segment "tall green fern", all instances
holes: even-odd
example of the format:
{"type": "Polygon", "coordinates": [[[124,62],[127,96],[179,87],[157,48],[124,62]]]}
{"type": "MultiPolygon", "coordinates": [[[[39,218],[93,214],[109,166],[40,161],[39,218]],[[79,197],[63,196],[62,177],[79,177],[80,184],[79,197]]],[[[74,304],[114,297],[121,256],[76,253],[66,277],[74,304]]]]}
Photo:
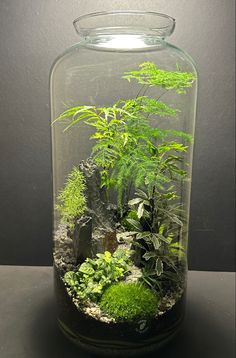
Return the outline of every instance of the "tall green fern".
{"type": "MultiPolygon", "coordinates": [[[[66,130],[82,121],[95,128],[95,132],[90,138],[96,141],[92,151],[93,159],[101,169],[102,185],[108,189],[113,188],[117,191],[119,208],[124,206],[128,199],[130,188],[134,186],[140,188],[146,187],[150,190],[162,190],[166,184],[186,177],[186,173],[182,168],[184,164],[182,154],[188,150],[187,146],[180,143],[191,141],[191,135],[182,131],[168,130],[153,127],[153,119],[169,117],[176,117],[179,111],[156,98],[151,98],[147,96],[137,96],[137,98],[118,101],[110,107],[80,106],[69,109],[60,115],[55,121],[67,120],[66,130]]],[[[192,86],[195,79],[195,74],[188,72],[160,70],[154,63],[146,62],[139,66],[138,70],[125,73],[123,77],[129,81],[134,80],[143,85],[150,87],[155,86],[163,88],[167,91],[174,90],[180,94],[185,93],[187,88],[192,86]]]]}

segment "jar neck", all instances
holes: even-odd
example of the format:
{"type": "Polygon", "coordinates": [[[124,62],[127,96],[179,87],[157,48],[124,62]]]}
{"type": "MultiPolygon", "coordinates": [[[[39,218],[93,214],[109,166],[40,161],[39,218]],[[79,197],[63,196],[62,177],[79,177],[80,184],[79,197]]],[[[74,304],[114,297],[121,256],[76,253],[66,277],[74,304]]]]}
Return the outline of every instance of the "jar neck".
{"type": "Polygon", "coordinates": [[[103,34],[94,32],[96,33],[91,33],[80,43],[87,47],[93,49],[107,51],[125,51],[123,52],[132,51],[148,51],[162,49],[166,47],[166,42],[162,38],[148,34],[144,33],[119,33],[121,32],[110,34],[103,34]]]}
{"type": "Polygon", "coordinates": [[[154,12],[126,11],[115,11],[113,12],[101,12],[84,15],[76,19],[73,23],[77,33],[84,38],[96,36],[123,36],[123,38],[130,36],[136,36],[157,37],[163,40],[174,32],[175,24],[175,20],[171,17],[167,15],[154,12]]]}

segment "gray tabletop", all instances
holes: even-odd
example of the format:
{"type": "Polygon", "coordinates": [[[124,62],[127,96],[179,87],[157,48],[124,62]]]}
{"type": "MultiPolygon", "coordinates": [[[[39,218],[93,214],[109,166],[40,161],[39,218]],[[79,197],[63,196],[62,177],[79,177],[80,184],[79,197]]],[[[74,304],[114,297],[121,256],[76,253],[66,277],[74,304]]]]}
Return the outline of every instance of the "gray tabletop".
{"type": "MultiPolygon", "coordinates": [[[[83,351],[74,346],[62,335],[57,326],[55,312],[52,271],[52,267],[30,267],[0,266],[0,358],[89,358],[94,356],[83,351]]],[[[187,304],[187,312],[183,327],[178,336],[166,347],[157,353],[146,356],[150,358],[154,357],[177,358],[235,358],[235,344],[234,339],[235,327],[234,323],[235,309],[234,293],[235,289],[235,275],[231,273],[209,272],[189,272],[187,304]]]]}

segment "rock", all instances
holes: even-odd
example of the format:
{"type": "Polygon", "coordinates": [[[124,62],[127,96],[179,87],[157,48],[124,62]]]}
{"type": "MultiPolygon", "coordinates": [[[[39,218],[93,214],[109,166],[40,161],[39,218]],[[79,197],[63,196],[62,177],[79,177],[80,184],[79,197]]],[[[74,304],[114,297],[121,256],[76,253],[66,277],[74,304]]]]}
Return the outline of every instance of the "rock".
{"type": "Polygon", "coordinates": [[[104,191],[101,188],[101,175],[98,167],[90,157],[86,161],[82,161],[79,165],[80,170],[84,175],[86,182],[86,189],[85,193],[87,201],[87,211],[83,216],[77,219],[73,233],[68,233],[72,238],[75,257],[77,263],[82,263],[87,257],[92,258],[96,256],[96,253],[107,251],[114,252],[118,245],[116,238],[116,231],[117,223],[115,219],[116,211],[116,206],[112,204],[108,204],[105,199],[104,191]]]}
{"type": "Polygon", "coordinates": [[[76,222],[75,229],[73,235],[73,246],[74,252],[77,262],[77,263],[81,263],[88,257],[93,257],[92,246],[92,217],[90,216],[82,215],[76,222]]]}
{"type": "Polygon", "coordinates": [[[100,171],[98,167],[90,157],[86,161],[82,161],[79,165],[80,170],[82,171],[85,177],[86,181],[86,190],[85,194],[87,199],[88,215],[92,216],[93,224],[92,222],[93,228],[98,227],[106,229],[109,231],[114,231],[116,225],[115,218],[115,206],[106,202],[104,190],[101,189],[101,176],[100,171]]]}
{"type": "Polygon", "coordinates": [[[115,251],[118,246],[118,243],[116,237],[116,231],[108,231],[105,229],[99,227],[94,230],[92,235],[93,249],[94,256],[98,253],[103,253],[104,251],[108,251],[112,253],[115,251]]]}
{"type": "Polygon", "coordinates": [[[66,225],[62,224],[60,224],[57,231],[55,232],[54,237],[54,263],[60,274],[62,278],[66,272],[69,271],[76,271],[77,268],[76,263],[73,247],[73,241],[67,234],[67,229],[66,225]]]}
{"type": "Polygon", "coordinates": [[[115,320],[111,317],[110,317],[103,312],[102,312],[100,308],[97,304],[92,302],[88,302],[86,306],[83,307],[83,311],[90,316],[102,322],[108,323],[115,322],[115,320]]]}
{"type": "Polygon", "coordinates": [[[126,231],[122,232],[117,233],[117,240],[119,244],[125,244],[130,246],[130,249],[134,238],[134,235],[133,237],[132,232],[126,231]]]}
{"type": "Polygon", "coordinates": [[[135,283],[133,282],[138,282],[139,280],[142,276],[142,270],[139,268],[135,266],[132,266],[130,270],[130,274],[126,277],[126,282],[130,282],[135,283]]]}
{"type": "Polygon", "coordinates": [[[111,231],[113,232],[106,232],[106,233],[103,238],[103,243],[104,249],[105,251],[109,251],[110,253],[114,253],[118,247],[118,244],[116,236],[116,231],[111,231]]]}

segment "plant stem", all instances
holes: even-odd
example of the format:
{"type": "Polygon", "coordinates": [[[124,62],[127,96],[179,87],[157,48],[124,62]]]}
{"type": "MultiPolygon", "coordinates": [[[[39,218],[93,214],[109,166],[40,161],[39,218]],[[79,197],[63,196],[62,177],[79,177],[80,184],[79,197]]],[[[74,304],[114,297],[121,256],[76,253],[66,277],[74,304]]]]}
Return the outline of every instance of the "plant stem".
{"type": "MultiPolygon", "coordinates": [[[[148,85],[143,84],[145,85],[142,85],[136,96],[136,99],[139,97],[142,91],[145,87],[146,86],[148,85]]],[[[149,87],[145,88],[147,89],[149,87]]],[[[144,93],[145,93],[145,92],[144,91],[144,93]]],[[[145,91],[146,91],[146,90],[145,90],[145,91]]]]}

